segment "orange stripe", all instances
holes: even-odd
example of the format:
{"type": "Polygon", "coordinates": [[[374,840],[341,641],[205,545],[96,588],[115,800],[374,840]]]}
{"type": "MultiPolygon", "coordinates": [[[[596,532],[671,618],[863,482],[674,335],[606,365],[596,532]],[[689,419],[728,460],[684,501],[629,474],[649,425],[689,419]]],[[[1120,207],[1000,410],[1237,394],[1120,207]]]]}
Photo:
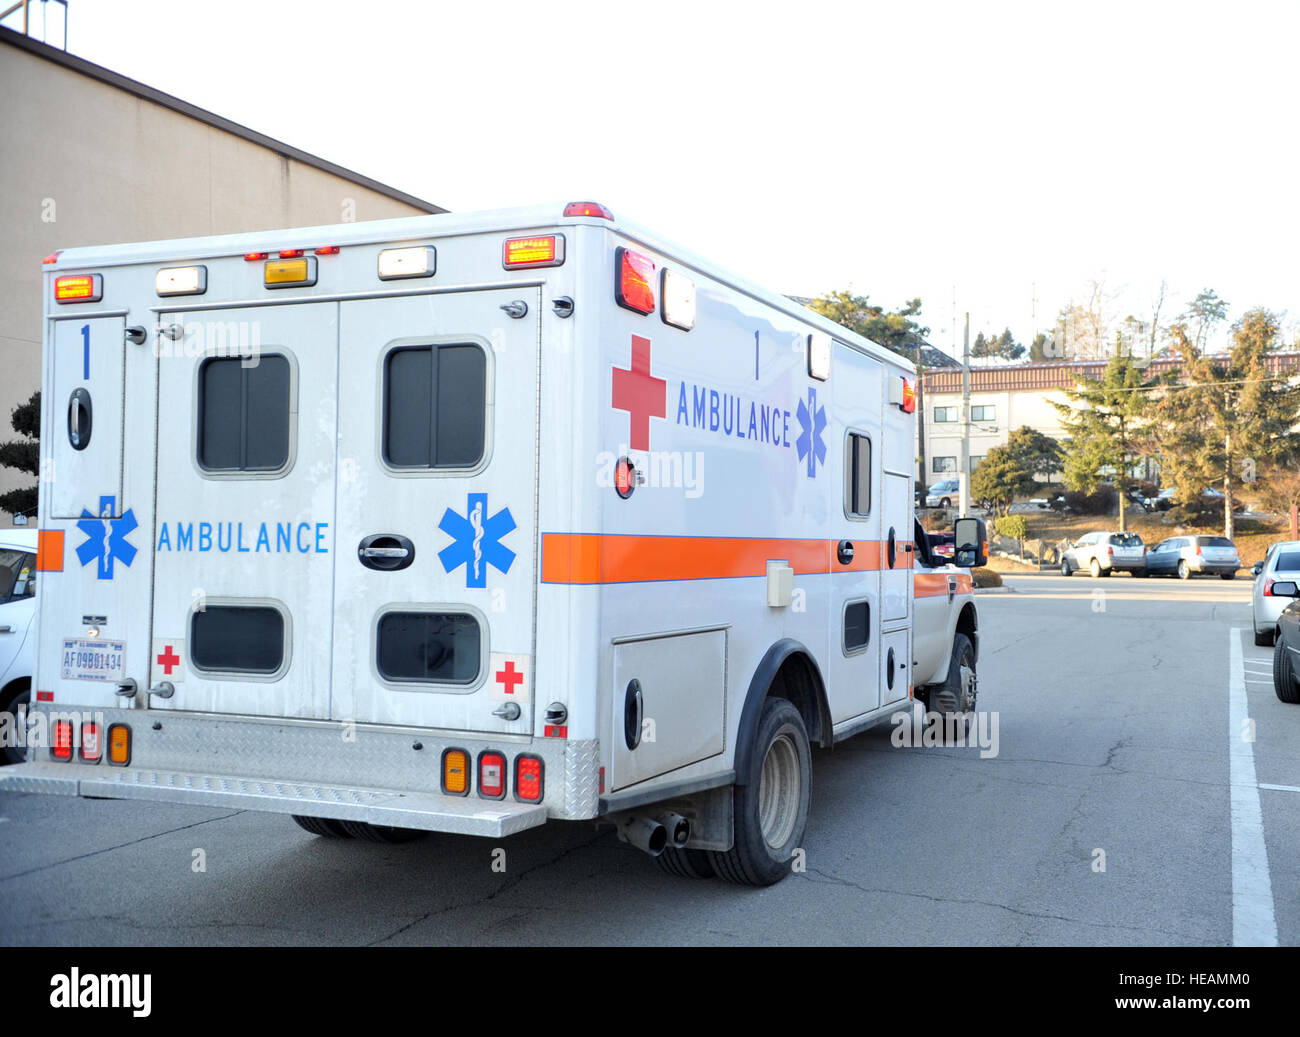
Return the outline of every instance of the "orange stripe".
{"type": "MultiPolygon", "coordinates": [[[[848,565],[840,565],[836,556],[837,540],[762,538],[694,537],[547,533],[542,536],[541,582],[584,585],[635,582],[695,580],[765,576],[768,560],[785,559],[798,574],[821,574],[833,572],[875,571],[881,568],[886,547],[875,541],[854,541],[856,555],[848,565]]],[[[895,569],[907,570],[910,557],[898,546],[895,569]]]]}
{"type": "MultiPolygon", "coordinates": [[[[919,598],[937,596],[947,596],[949,575],[942,573],[917,573],[914,577],[914,598],[919,598]]],[[[959,594],[967,594],[972,593],[973,587],[972,577],[968,574],[958,572],[955,576],[956,583],[955,592],[959,594]]]]}
{"type": "Polygon", "coordinates": [[[37,571],[48,572],[62,572],[64,567],[64,530],[38,530],[37,571]]]}

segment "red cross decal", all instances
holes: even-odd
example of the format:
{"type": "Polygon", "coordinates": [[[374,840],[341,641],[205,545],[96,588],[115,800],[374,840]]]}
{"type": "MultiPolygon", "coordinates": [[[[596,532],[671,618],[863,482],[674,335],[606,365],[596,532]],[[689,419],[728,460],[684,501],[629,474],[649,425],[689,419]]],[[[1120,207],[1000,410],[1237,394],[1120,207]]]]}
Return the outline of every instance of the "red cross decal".
{"type": "Polygon", "coordinates": [[[498,671],[495,676],[496,681],[505,684],[505,694],[514,694],[514,686],[523,683],[524,675],[515,669],[514,661],[507,661],[504,670],[498,671]]]}
{"type": "Polygon", "coordinates": [[[174,668],[178,667],[181,661],[180,657],[174,653],[173,646],[169,644],[166,645],[163,653],[158,655],[156,661],[164,670],[165,675],[170,676],[174,668]]]}
{"type": "Polygon", "coordinates": [[[630,369],[613,368],[612,403],[614,408],[628,411],[630,415],[630,447],[634,450],[649,450],[649,421],[651,417],[666,418],[666,380],[653,377],[650,370],[651,342],[649,338],[632,334],[631,359],[630,369]]]}

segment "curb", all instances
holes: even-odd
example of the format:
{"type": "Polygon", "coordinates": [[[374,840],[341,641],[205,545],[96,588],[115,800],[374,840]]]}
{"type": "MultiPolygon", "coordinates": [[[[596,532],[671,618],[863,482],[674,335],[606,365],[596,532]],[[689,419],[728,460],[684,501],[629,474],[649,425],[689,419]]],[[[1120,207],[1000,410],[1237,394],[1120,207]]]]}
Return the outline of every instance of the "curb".
{"type": "Polygon", "coordinates": [[[973,594],[1012,594],[1017,592],[1014,587],[1002,586],[1001,587],[979,588],[973,588],[973,594]]]}

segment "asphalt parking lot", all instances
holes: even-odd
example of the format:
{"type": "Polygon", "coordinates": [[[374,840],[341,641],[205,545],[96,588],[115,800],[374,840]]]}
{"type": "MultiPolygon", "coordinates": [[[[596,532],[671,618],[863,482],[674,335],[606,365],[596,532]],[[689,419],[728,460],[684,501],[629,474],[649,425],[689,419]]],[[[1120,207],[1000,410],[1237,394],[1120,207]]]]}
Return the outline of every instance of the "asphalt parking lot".
{"type": "Polygon", "coordinates": [[[1300,710],[1276,700],[1269,675],[1270,650],[1255,648],[1249,634],[1249,580],[1164,581],[1027,575],[1007,577],[1015,593],[981,596],[980,709],[988,712],[986,747],[894,746],[888,725],[815,755],[813,809],[805,841],[807,869],[766,890],[674,878],[594,824],[554,824],[503,841],[505,871],[493,870],[495,843],[439,834],[403,847],[317,839],[280,816],[139,803],[0,794],[0,942],[7,944],[717,944],[1224,945],[1300,941],[1300,710]]]}

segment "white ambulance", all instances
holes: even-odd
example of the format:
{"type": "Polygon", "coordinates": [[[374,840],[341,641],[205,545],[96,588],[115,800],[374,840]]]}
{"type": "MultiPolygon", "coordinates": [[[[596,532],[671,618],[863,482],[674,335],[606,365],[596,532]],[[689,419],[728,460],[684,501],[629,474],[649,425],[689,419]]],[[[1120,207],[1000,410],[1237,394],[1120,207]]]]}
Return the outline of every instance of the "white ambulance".
{"type": "Polygon", "coordinates": [[[502,837],[553,819],[604,819],[675,873],[766,885],[787,874],[803,837],[811,796],[810,744],[828,747],[920,701],[962,717],[974,711],[977,622],[968,569],[986,555],[982,523],[958,522],[956,567],[931,557],[913,514],[914,370],[906,360],[588,203],[61,251],[46,260],[38,656],[27,762],[0,772],[3,789],[280,811],[314,834],[392,842],[429,830],[502,837]]]}

